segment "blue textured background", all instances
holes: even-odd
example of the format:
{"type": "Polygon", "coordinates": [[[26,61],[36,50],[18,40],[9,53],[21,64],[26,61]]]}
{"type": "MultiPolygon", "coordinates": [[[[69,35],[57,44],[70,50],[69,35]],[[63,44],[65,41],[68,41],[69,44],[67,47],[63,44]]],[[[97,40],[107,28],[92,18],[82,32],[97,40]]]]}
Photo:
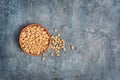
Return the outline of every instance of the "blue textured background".
{"type": "Polygon", "coordinates": [[[120,0],[0,0],[0,80],[120,80],[120,0]],[[64,38],[66,42],[66,46],[73,44],[77,47],[78,50],[72,51],[67,47],[67,51],[65,53],[61,53],[61,57],[50,57],[47,52],[45,63],[41,61],[40,56],[36,57],[32,57],[26,54],[20,49],[18,41],[19,34],[22,28],[26,25],[31,23],[38,23],[44,25],[49,30],[52,35],[54,33],[52,28],[57,28],[60,33],[62,33],[64,38]]]}

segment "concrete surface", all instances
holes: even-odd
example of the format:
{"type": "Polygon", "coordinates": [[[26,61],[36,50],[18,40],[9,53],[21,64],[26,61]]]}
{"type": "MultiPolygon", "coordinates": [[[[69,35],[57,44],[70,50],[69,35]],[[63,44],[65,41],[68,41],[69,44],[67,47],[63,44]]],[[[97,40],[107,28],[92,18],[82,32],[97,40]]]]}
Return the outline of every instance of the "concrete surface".
{"type": "Polygon", "coordinates": [[[0,80],[120,80],[120,0],[0,0],[0,80]],[[52,29],[57,28],[59,33],[63,34],[63,36],[66,42],[67,50],[65,53],[61,53],[61,57],[50,57],[48,53],[46,53],[46,59],[43,63],[40,56],[36,57],[32,57],[26,54],[20,49],[18,41],[19,34],[22,28],[26,25],[31,23],[38,23],[44,25],[49,30],[52,35],[54,33],[52,29]],[[77,48],[77,50],[71,51],[68,46],[73,43],[77,48]]]}

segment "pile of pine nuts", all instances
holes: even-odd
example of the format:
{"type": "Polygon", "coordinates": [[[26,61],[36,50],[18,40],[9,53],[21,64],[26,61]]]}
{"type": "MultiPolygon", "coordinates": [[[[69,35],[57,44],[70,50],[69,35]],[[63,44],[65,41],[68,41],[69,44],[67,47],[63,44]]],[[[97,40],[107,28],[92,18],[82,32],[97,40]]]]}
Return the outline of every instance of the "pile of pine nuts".
{"type": "MultiPolygon", "coordinates": [[[[57,29],[53,29],[55,30],[53,31],[57,33],[57,35],[51,35],[50,42],[50,47],[49,48],[50,56],[54,56],[54,54],[55,52],[55,54],[56,56],[60,56],[60,51],[64,51],[65,52],[66,51],[65,44],[65,40],[62,38],[60,38],[61,34],[59,34],[57,29]],[[50,50],[52,49],[54,52],[54,53],[51,53],[50,50]]],[[[76,48],[74,45],[70,45],[70,49],[73,50],[77,49],[76,48]]],[[[45,59],[44,54],[41,59],[43,62],[45,59]]]]}
{"type": "Polygon", "coordinates": [[[56,36],[51,36],[51,46],[50,46],[54,51],[56,55],[56,56],[60,56],[60,50],[61,48],[64,52],[66,48],[65,47],[65,42],[62,38],[61,40],[58,35],[56,36]]]}

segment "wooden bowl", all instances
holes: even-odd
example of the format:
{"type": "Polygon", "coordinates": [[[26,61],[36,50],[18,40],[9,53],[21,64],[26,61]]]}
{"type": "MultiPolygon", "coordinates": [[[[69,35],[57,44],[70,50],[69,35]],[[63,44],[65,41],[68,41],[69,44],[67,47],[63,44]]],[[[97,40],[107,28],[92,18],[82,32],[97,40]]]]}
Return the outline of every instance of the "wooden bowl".
{"type": "MultiPolygon", "coordinates": [[[[28,25],[24,28],[22,30],[19,37],[19,43],[22,50],[26,53],[32,56],[44,55],[45,52],[49,49],[50,43],[50,34],[46,28],[40,24],[30,24],[28,25]],[[37,47],[39,47],[38,43],[36,42],[33,43],[34,40],[38,38],[41,38],[39,37],[36,37],[36,36],[37,30],[36,33],[32,34],[32,30],[34,30],[33,27],[38,30],[38,32],[42,33],[37,35],[40,36],[44,36],[44,34],[42,34],[44,31],[45,35],[47,35],[47,38],[40,43],[40,45],[43,45],[41,48],[36,49],[36,51],[35,50],[34,48],[37,47]],[[36,45],[34,47],[28,48],[30,47],[29,44],[36,45]],[[45,40],[47,44],[44,45],[42,44],[45,43],[45,40]],[[30,37],[34,37],[33,36],[37,38],[33,38],[33,39],[30,37]],[[27,35],[27,34],[31,34],[32,35],[27,35]],[[30,38],[32,41],[29,41],[30,38]],[[37,50],[39,52],[36,53],[37,50]],[[43,31],[43,32],[41,31],[42,29],[43,31]],[[28,42],[27,40],[28,38],[28,42]],[[32,51],[33,50],[35,51],[32,51]],[[41,50],[43,51],[40,51],[41,50]]],[[[45,37],[41,37],[42,40],[42,38],[46,38],[45,37]]]]}

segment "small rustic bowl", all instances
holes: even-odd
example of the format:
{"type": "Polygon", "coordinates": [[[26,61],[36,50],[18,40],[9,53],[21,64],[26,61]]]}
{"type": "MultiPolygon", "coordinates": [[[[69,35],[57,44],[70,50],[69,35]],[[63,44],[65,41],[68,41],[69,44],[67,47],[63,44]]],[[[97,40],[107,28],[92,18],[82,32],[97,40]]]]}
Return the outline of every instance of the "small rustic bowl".
{"type": "Polygon", "coordinates": [[[26,53],[32,56],[35,56],[44,55],[47,50],[49,49],[50,43],[50,37],[51,37],[49,32],[48,31],[43,25],[39,24],[30,24],[28,25],[22,29],[22,30],[19,37],[19,43],[22,50],[26,53]],[[42,53],[37,54],[31,53],[27,53],[24,49],[21,42],[21,33],[27,29],[25,28],[32,27],[35,26],[39,27],[39,26],[45,29],[43,30],[46,31],[49,37],[49,39],[47,47],[42,53]]]}

